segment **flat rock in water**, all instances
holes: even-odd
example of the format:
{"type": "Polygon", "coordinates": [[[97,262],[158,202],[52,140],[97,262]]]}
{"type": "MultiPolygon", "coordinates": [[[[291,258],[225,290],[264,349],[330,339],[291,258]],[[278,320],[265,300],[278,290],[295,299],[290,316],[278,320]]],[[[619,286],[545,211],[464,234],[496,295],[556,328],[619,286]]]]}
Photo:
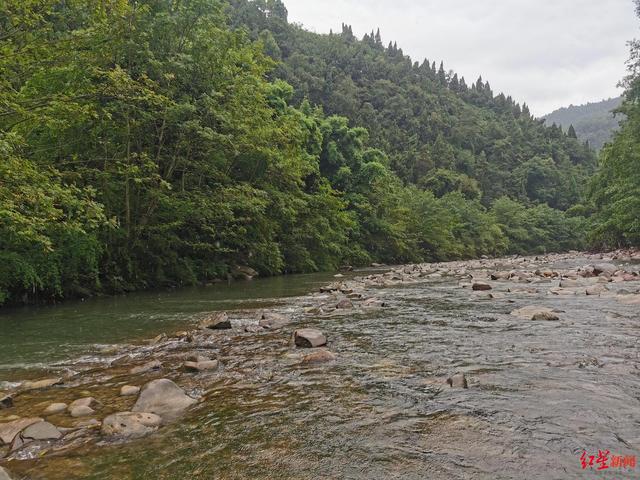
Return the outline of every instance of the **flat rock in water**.
{"type": "Polygon", "coordinates": [[[22,387],[23,390],[34,390],[48,388],[57,385],[63,384],[62,378],[51,378],[35,381],[28,381],[23,384],[22,387]]]}
{"type": "Polygon", "coordinates": [[[42,422],[36,422],[23,430],[20,435],[25,440],[56,440],[62,437],[60,430],[52,424],[43,420],[42,422]]]}
{"type": "Polygon", "coordinates": [[[137,412],[121,412],[110,415],[104,419],[101,429],[102,434],[106,436],[115,436],[133,438],[139,438],[155,432],[162,422],[161,417],[153,413],[137,412]]]}
{"type": "Polygon", "coordinates": [[[555,321],[559,320],[559,316],[552,312],[536,312],[531,318],[532,320],[541,321],[555,321]]]}
{"type": "Polygon", "coordinates": [[[44,421],[42,418],[32,417],[34,418],[23,418],[17,419],[7,423],[0,423],[0,441],[4,444],[11,444],[16,436],[16,435],[29,426],[36,423],[44,421]]]}
{"type": "Polygon", "coordinates": [[[446,382],[448,383],[450,387],[455,388],[460,388],[467,389],[468,387],[466,376],[462,373],[457,373],[453,375],[454,376],[448,378],[446,382]]]}
{"type": "Polygon", "coordinates": [[[0,466],[0,480],[12,480],[10,475],[9,474],[4,468],[0,466]]]}
{"type": "Polygon", "coordinates": [[[69,409],[70,413],[71,416],[75,418],[89,416],[95,413],[95,411],[90,407],[85,405],[81,405],[69,409]]]}
{"type": "Polygon", "coordinates": [[[535,314],[542,313],[553,313],[553,310],[551,308],[539,306],[531,305],[512,311],[510,314],[517,317],[525,319],[532,319],[535,314]]]}
{"type": "Polygon", "coordinates": [[[67,410],[68,406],[66,403],[52,403],[44,410],[44,414],[47,415],[52,415],[59,414],[67,410]]]}
{"type": "Polygon", "coordinates": [[[640,305],[640,296],[639,294],[635,294],[633,295],[625,295],[619,296],[617,297],[620,302],[627,305],[640,305]]]}
{"type": "Polygon", "coordinates": [[[475,282],[472,286],[472,290],[475,291],[484,291],[491,290],[492,286],[486,283],[479,282],[475,282]]]}
{"type": "Polygon", "coordinates": [[[616,272],[617,268],[615,265],[606,263],[602,263],[600,264],[594,265],[593,270],[593,274],[598,275],[605,274],[610,275],[616,272]]]}
{"type": "Polygon", "coordinates": [[[197,402],[196,400],[190,397],[178,386],[172,381],[168,379],[158,379],[148,383],[143,387],[139,396],[132,410],[134,412],[140,412],[153,413],[160,416],[164,423],[175,419],[185,410],[197,402]]]}
{"type": "Polygon", "coordinates": [[[225,329],[232,329],[231,323],[226,312],[216,312],[211,314],[200,322],[200,327],[204,329],[220,330],[225,329]]]}
{"type": "Polygon", "coordinates": [[[124,385],[120,390],[120,396],[134,396],[138,394],[140,390],[140,387],[136,386],[128,385],[124,385]]]}
{"type": "Polygon", "coordinates": [[[199,372],[215,370],[218,368],[218,360],[205,360],[196,362],[190,361],[184,362],[183,368],[188,372],[199,372]]]}
{"type": "Polygon", "coordinates": [[[306,348],[314,348],[326,345],[327,341],[326,336],[319,330],[311,328],[305,328],[294,331],[294,341],[296,346],[306,348]]]}
{"type": "Polygon", "coordinates": [[[589,287],[585,290],[586,295],[591,296],[595,296],[599,295],[608,291],[606,287],[604,285],[600,284],[596,284],[589,287]]]}
{"type": "Polygon", "coordinates": [[[328,362],[335,361],[337,358],[335,354],[327,350],[320,350],[307,355],[302,359],[302,364],[313,364],[324,363],[328,362]]]}
{"type": "Polygon", "coordinates": [[[161,362],[157,360],[154,360],[140,366],[134,367],[130,370],[130,373],[135,375],[136,374],[146,373],[150,371],[156,370],[160,370],[162,366],[161,362]]]}
{"type": "Polygon", "coordinates": [[[338,309],[351,309],[353,308],[353,304],[351,300],[347,298],[341,300],[337,303],[335,308],[338,309]]]}
{"type": "Polygon", "coordinates": [[[95,398],[91,397],[84,397],[86,398],[81,398],[73,401],[68,407],[69,411],[77,407],[86,406],[86,407],[95,408],[99,406],[100,406],[100,404],[95,398]]]}
{"type": "Polygon", "coordinates": [[[277,313],[271,312],[264,312],[261,316],[258,324],[260,327],[274,329],[282,328],[284,326],[290,323],[290,319],[283,315],[277,313]]]}

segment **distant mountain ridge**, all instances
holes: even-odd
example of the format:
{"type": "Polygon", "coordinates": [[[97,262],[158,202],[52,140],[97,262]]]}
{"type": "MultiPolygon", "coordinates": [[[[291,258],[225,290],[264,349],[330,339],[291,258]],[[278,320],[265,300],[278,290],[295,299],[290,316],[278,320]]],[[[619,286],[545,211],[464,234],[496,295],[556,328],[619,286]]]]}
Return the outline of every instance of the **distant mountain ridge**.
{"type": "Polygon", "coordinates": [[[623,117],[622,113],[614,116],[613,111],[621,105],[622,101],[622,96],[601,101],[577,106],[572,105],[561,108],[543,117],[547,125],[555,124],[561,126],[566,132],[572,124],[578,137],[581,141],[588,141],[590,146],[598,150],[602,148],[604,144],[612,138],[613,133],[617,130],[620,121],[623,117]]]}

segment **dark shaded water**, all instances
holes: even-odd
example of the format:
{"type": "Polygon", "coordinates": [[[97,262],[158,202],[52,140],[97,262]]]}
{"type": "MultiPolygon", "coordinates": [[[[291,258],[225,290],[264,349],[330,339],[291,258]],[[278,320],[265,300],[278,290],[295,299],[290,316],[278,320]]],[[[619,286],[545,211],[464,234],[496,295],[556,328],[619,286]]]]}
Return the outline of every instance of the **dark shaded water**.
{"type": "MultiPolygon", "coordinates": [[[[181,422],[133,444],[80,449],[65,457],[44,458],[23,463],[15,470],[35,478],[175,479],[252,478],[295,479],[339,478],[458,479],[487,478],[638,478],[639,469],[598,472],[581,470],[579,458],[583,450],[595,455],[599,449],[619,455],[640,455],[640,306],[623,304],[615,297],[559,296],[546,294],[553,281],[537,285],[540,294],[509,294],[491,301],[460,287],[456,278],[443,277],[374,292],[391,306],[381,310],[327,317],[296,316],[298,325],[318,327],[327,333],[331,350],[339,356],[336,363],[314,367],[298,365],[298,355],[289,343],[290,329],[258,335],[238,333],[220,336],[217,351],[226,369],[212,378],[204,401],[181,422]],[[560,322],[533,322],[508,315],[513,309],[534,303],[562,310],[560,322]],[[443,379],[458,370],[467,373],[469,390],[448,388],[443,379]]],[[[180,325],[193,312],[220,308],[226,294],[204,290],[176,292],[164,297],[121,299],[69,307],[77,327],[103,318],[86,329],[101,329],[93,343],[110,343],[180,325]],[[110,320],[123,316],[120,326],[109,332],[110,320]],[[110,312],[99,311],[108,304],[110,312]]],[[[286,277],[274,292],[266,283],[246,287],[266,290],[258,295],[240,294],[230,288],[225,308],[255,306],[255,298],[271,298],[307,291],[324,277],[286,277]]],[[[280,308],[296,313],[314,302],[308,297],[289,298],[280,308]]],[[[38,338],[11,348],[27,362],[31,358],[24,348],[40,349],[38,338]]],[[[19,312],[10,321],[12,338],[1,337],[3,348],[20,335],[19,312]]],[[[54,321],[42,317],[25,326],[36,335],[37,325],[54,321]]],[[[615,288],[638,288],[638,282],[628,282],[615,288]]],[[[2,363],[6,365],[13,357],[2,352],[2,363]]],[[[496,289],[505,291],[511,285],[505,282],[496,289]]],[[[95,338],[87,331],[80,339],[95,338]]],[[[56,351],[46,359],[62,357],[56,351]]],[[[260,305],[278,302],[264,299],[260,305]]],[[[75,332],[65,326],[69,338],[75,332]]]]}

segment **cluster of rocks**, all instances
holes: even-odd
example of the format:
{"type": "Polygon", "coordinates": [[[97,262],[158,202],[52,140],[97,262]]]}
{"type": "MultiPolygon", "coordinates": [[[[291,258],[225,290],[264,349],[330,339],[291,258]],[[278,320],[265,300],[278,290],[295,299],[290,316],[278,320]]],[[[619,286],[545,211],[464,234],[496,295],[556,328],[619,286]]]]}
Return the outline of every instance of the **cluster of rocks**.
{"type": "MultiPolygon", "coordinates": [[[[279,331],[303,317],[328,317],[350,315],[386,307],[387,303],[374,294],[375,289],[454,277],[460,288],[467,288],[475,298],[499,298],[503,296],[527,294],[613,296],[628,304],[640,304],[640,292],[636,286],[624,291],[611,285],[636,284],[640,279],[638,265],[628,263],[640,260],[640,252],[616,252],[606,257],[594,255],[592,264],[564,270],[549,270],[545,265],[572,259],[576,254],[517,257],[401,266],[361,276],[336,275],[336,280],[309,297],[311,304],[294,316],[266,310],[251,318],[235,313],[232,319],[227,312],[214,312],[199,319],[196,328],[168,335],[162,334],[111,361],[109,368],[117,372],[113,377],[125,380],[113,384],[113,392],[107,397],[94,394],[103,401],[98,401],[87,392],[70,402],[55,401],[31,415],[21,417],[14,415],[0,417],[0,456],[23,458],[77,446],[96,439],[124,441],[148,435],[176,419],[203,399],[201,395],[189,394],[175,382],[190,384],[194,378],[202,385],[223,372],[225,365],[210,352],[217,339],[230,334],[241,335],[262,333],[280,336],[279,331]],[[70,422],[78,422],[70,426],[62,426],[70,422]]],[[[315,328],[290,329],[291,346],[301,352],[299,366],[312,366],[335,361],[337,356],[327,348],[327,336],[315,328]]],[[[9,413],[20,410],[23,397],[36,402],[40,391],[55,389],[65,393],[67,378],[56,377],[22,383],[15,391],[0,395],[0,410],[9,413]]],[[[544,305],[528,305],[510,312],[514,318],[538,321],[559,321],[561,312],[544,305]]],[[[441,381],[453,388],[467,389],[469,385],[464,372],[456,372],[441,381]]],[[[249,278],[253,272],[240,267],[237,271],[238,278],[249,278]]],[[[0,467],[0,480],[7,475],[0,467]]]]}
{"type": "MultiPolygon", "coordinates": [[[[142,387],[128,383],[115,388],[108,401],[101,402],[90,396],[84,396],[70,402],[54,401],[42,408],[39,416],[20,417],[16,415],[0,417],[0,454],[12,458],[26,458],[76,447],[98,439],[120,442],[139,438],[151,434],[166,424],[172,422],[198,402],[198,398],[189,395],[171,379],[162,377],[147,381],[142,387]],[[113,403],[121,405],[128,398],[135,398],[127,409],[119,410],[113,403]],[[78,422],[71,427],[61,426],[74,420],[78,422]]],[[[203,354],[199,349],[210,348],[215,335],[221,335],[232,329],[245,333],[250,325],[261,331],[272,331],[280,329],[291,323],[290,317],[274,312],[261,312],[258,319],[249,325],[233,323],[226,312],[216,312],[201,318],[196,329],[171,335],[160,335],[112,361],[110,367],[122,372],[126,378],[156,376],[172,371],[196,376],[218,372],[223,367],[219,360],[203,354]],[[192,349],[192,353],[176,355],[171,353],[175,349],[192,349]],[[136,359],[149,353],[162,358],[148,358],[141,362],[136,359]]],[[[313,328],[299,328],[291,332],[292,344],[296,349],[312,351],[301,356],[300,365],[320,364],[336,360],[336,355],[327,349],[327,339],[323,332],[313,328]]],[[[65,379],[57,377],[25,382],[13,393],[0,396],[0,406],[5,411],[20,410],[23,396],[28,394],[27,402],[37,400],[39,394],[48,390],[63,393],[68,386],[65,379]]]]}

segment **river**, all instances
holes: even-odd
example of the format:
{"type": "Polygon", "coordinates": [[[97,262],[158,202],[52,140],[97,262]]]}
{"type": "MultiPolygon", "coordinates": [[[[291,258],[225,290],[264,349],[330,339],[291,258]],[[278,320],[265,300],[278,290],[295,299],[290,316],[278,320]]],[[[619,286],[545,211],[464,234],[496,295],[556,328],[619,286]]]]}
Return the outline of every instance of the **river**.
{"type": "MultiPolygon", "coordinates": [[[[142,440],[114,444],[101,439],[62,453],[0,463],[13,473],[35,479],[343,479],[604,478],[638,478],[639,468],[618,468],[603,472],[581,467],[580,455],[609,450],[612,455],[637,456],[640,451],[640,305],[621,302],[621,297],[639,292],[640,278],[608,285],[606,294],[589,296],[568,290],[550,293],[559,280],[543,277],[532,282],[494,281],[492,299],[485,292],[473,292],[464,283],[469,272],[478,278],[489,270],[575,269],[594,260],[585,256],[556,256],[546,261],[511,259],[489,265],[456,263],[462,274],[435,272],[413,281],[388,282],[384,288],[367,286],[365,290],[387,304],[384,308],[316,315],[302,313],[325,298],[306,294],[333,280],[331,275],[294,276],[162,293],[149,293],[6,312],[0,319],[0,370],[6,382],[70,370],[106,357],[119,345],[192,326],[199,313],[227,309],[236,323],[234,329],[218,336],[214,351],[225,367],[196,386],[184,374],[172,369],[168,375],[203,400],[180,420],[142,440]],[[336,362],[312,366],[302,365],[288,338],[299,324],[325,331],[336,362]],[[243,319],[255,317],[255,310],[272,309],[293,317],[296,323],[281,330],[252,334],[241,330],[243,319]],[[515,309],[535,304],[558,311],[559,321],[526,321],[509,314],[515,309]],[[455,372],[464,372],[470,388],[450,388],[444,380],[455,372]]],[[[99,399],[106,398],[118,379],[94,367],[91,379],[77,386],[99,399]]],[[[65,386],[24,396],[31,413],[64,395],[65,386]]],[[[637,272],[637,263],[618,266],[637,272]]]]}

